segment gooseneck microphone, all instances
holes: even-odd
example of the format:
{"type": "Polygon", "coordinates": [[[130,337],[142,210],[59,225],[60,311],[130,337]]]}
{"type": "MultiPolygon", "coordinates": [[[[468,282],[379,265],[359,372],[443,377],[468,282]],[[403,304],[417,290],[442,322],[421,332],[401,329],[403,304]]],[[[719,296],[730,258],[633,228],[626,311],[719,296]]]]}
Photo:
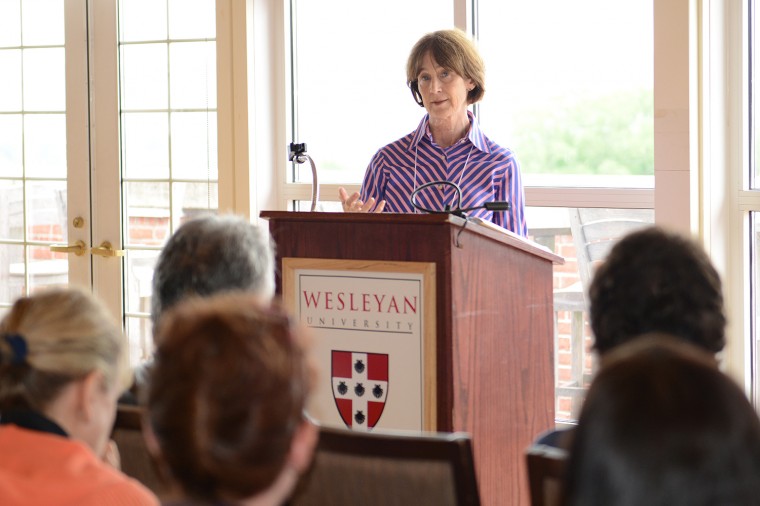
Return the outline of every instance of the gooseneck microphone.
{"type": "Polygon", "coordinates": [[[312,175],[312,198],[310,211],[314,212],[316,209],[317,203],[319,199],[319,186],[316,166],[312,158],[306,152],[306,143],[290,143],[288,153],[288,160],[302,165],[307,159],[310,163],[312,175]]]}
{"type": "Polygon", "coordinates": [[[467,218],[466,212],[481,209],[485,209],[494,212],[503,212],[508,211],[511,207],[510,203],[506,201],[489,201],[477,206],[466,208],[461,208],[461,199],[462,191],[459,185],[453,182],[445,180],[434,181],[421,185],[413,191],[410,197],[410,201],[413,207],[422,212],[433,214],[452,214],[463,218],[467,218]],[[444,185],[454,187],[456,196],[454,209],[448,203],[444,209],[432,209],[424,207],[417,202],[417,196],[419,192],[431,186],[444,185]]]}

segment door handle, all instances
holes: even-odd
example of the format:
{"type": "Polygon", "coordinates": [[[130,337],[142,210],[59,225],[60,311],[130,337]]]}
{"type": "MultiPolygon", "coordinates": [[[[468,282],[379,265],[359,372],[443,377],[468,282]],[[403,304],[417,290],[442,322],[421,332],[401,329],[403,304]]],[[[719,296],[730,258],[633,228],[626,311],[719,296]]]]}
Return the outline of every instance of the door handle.
{"type": "Polygon", "coordinates": [[[125,255],[125,250],[114,249],[111,244],[111,243],[107,241],[103,241],[100,246],[91,249],[91,254],[104,257],[121,257],[125,255]]]}
{"type": "Polygon", "coordinates": [[[73,253],[77,256],[81,256],[85,254],[87,247],[84,241],[79,240],[74,243],[66,245],[67,244],[54,244],[50,246],[50,251],[55,252],[69,253],[73,253]]]}

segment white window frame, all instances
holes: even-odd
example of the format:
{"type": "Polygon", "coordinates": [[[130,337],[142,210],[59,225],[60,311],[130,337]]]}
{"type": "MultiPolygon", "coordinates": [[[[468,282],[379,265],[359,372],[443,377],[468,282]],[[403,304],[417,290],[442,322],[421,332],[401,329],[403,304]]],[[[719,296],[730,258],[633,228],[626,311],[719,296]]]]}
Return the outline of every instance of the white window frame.
{"type": "Polygon", "coordinates": [[[723,276],[727,311],[729,320],[728,343],[724,359],[725,367],[757,402],[754,381],[751,292],[753,281],[750,258],[751,240],[749,215],[753,211],[760,211],[760,191],[749,190],[749,135],[748,14],[746,1],[728,2],[701,0],[696,6],[697,25],[701,34],[700,55],[701,167],[701,235],[713,261],[723,276]]]}

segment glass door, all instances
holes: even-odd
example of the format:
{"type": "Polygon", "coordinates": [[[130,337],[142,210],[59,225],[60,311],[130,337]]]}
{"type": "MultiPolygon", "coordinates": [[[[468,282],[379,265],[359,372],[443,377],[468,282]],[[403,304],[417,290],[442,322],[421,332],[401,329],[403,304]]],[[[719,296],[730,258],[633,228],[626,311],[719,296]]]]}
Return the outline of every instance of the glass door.
{"type": "Polygon", "coordinates": [[[90,258],[87,252],[90,241],[88,154],[86,138],[74,130],[67,136],[67,125],[85,124],[87,102],[76,104],[76,93],[67,94],[77,80],[86,83],[86,77],[75,71],[67,74],[66,65],[78,66],[75,58],[67,62],[67,22],[76,18],[84,19],[83,3],[67,2],[65,14],[63,0],[19,0],[0,2],[0,95],[0,312],[5,312],[15,299],[43,288],[73,284],[89,286],[91,277],[90,258]]]}
{"type": "Polygon", "coordinates": [[[152,330],[149,317],[151,303],[153,267],[163,245],[176,228],[191,217],[218,210],[216,51],[216,1],[210,0],[118,0],[119,145],[123,243],[126,254],[124,266],[124,313],[126,330],[130,338],[133,363],[146,359],[152,355],[152,330]]]}
{"type": "Polygon", "coordinates": [[[0,136],[0,313],[6,311],[16,298],[46,287],[74,284],[89,287],[122,322],[130,339],[132,363],[138,362],[151,354],[152,344],[149,316],[153,262],[170,234],[188,217],[218,209],[216,101],[216,2],[212,0],[121,0],[115,3],[92,0],[9,0],[0,2],[0,136]]]}

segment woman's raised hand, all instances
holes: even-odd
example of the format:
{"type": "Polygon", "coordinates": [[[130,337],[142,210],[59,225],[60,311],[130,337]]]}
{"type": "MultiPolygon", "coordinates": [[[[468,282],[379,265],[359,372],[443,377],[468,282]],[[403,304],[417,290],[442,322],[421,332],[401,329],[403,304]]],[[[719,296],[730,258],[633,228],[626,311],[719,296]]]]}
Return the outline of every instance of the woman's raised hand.
{"type": "Polygon", "coordinates": [[[371,198],[365,202],[360,199],[360,193],[356,192],[349,196],[344,187],[339,187],[339,196],[342,203],[343,212],[372,212],[379,213],[383,212],[386,202],[385,200],[380,201],[375,207],[375,199],[371,198]]]}

